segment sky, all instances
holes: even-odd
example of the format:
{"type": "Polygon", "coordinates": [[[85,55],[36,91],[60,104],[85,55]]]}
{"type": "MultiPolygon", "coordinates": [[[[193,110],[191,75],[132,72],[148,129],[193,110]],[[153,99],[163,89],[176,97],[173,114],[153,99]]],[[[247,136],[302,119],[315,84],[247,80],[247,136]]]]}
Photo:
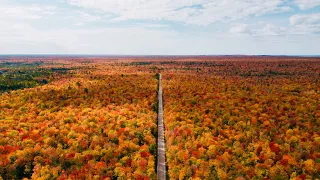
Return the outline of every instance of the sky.
{"type": "Polygon", "coordinates": [[[320,0],[0,0],[0,54],[93,54],[116,55],[233,55],[237,54],[246,55],[320,55],[320,0]]]}

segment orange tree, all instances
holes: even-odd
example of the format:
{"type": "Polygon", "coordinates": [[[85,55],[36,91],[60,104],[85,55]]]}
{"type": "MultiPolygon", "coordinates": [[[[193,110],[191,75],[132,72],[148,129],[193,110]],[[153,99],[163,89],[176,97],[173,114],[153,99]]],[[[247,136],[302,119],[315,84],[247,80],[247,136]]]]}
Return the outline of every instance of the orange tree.
{"type": "Polygon", "coordinates": [[[288,76],[278,75],[259,77],[261,76],[249,76],[245,77],[237,75],[227,76],[217,76],[186,71],[188,72],[182,73],[169,72],[163,75],[165,124],[165,132],[169,177],[173,179],[244,179],[307,179],[319,178],[320,168],[320,136],[319,132],[320,116],[320,81],[318,76],[288,76]]]}
{"type": "Polygon", "coordinates": [[[155,160],[156,144],[155,135],[157,131],[155,105],[157,85],[157,80],[150,75],[114,75],[92,76],[81,74],[77,76],[58,80],[47,85],[30,89],[20,90],[5,93],[0,96],[0,176],[5,179],[39,178],[48,179],[109,179],[113,178],[132,179],[155,179],[155,160]]]}

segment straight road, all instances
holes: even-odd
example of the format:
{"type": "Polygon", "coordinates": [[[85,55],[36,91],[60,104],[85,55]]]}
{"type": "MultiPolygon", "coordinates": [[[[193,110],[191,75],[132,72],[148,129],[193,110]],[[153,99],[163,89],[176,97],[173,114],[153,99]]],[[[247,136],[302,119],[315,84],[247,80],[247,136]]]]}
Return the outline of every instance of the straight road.
{"type": "Polygon", "coordinates": [[[162,77],[160,73],[159,74],[159,81],[158,100],[158,142],[157,161],[157,172],[158,180],[166,180],[166,170],[165,151],[164,130],[163,112],[163,108],[162,89],[162,77]]]}

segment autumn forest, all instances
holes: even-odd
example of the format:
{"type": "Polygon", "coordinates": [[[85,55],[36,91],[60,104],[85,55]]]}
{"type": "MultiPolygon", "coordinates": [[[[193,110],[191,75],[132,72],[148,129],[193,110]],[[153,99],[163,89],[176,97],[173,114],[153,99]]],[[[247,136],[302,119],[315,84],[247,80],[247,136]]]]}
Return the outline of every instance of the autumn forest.
{"type": "Polygon", "coordinates": [[[295,180],[320,179],[320,58],[311,57],[249,56],[143,56],[138,57],[68,56],[0,56],[0,179],[135,179],[140,180],[157,179],[158,138],[159,88],[159,74],[161,74],[166,170],[166,179],[219,179],[223,180],[232,179],[240,180],[249,179],[291,179],[295,180]]]}

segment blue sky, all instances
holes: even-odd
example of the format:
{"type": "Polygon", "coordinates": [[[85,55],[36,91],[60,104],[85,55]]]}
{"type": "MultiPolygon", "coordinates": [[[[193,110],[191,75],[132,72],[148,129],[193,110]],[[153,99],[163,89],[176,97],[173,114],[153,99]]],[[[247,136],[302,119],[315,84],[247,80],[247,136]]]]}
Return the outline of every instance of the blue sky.
{"type": "Polygon", "coordinates": [[[0,54],[97,54],[142,55],[205,55],[228,54],[243,54],[256,55],[260,54],[279,55],[320,55],[320,0],[188,0],[23,0],[0,0],[0,54]]]}

